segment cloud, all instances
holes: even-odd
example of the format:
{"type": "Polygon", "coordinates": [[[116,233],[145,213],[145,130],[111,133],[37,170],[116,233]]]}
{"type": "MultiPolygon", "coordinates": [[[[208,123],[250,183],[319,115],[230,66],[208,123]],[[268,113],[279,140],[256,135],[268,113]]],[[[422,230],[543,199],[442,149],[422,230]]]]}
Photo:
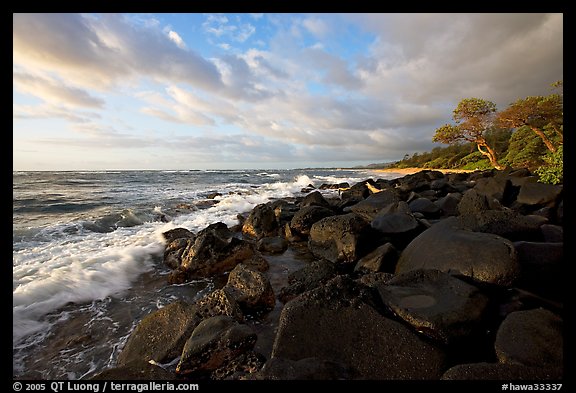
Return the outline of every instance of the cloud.
{"type": "Polygon", "coordinates": [[[171,29],[168,33],[168,38],[172,41],[181,49],[187,49],[185,42],[183,40],[178,33],[172,30],[171,29]]]}
{"type": "Polygon", "coordinates": [[[324,20],[317,17],[310,17],[302,20],[302,25],[311,33],[316,36],[320,37],[324,37],[329,31],[328,24],[324,20]]]}
{"type": "Polygon", "coordinates": [[[79,111],[71,111],[66,108],[49,104],[33,105],[25,105],[13,104],[13,119],[52,119],[59,118],[67,120],[73,123],[86,123],[102,117],[99,114],[91,112],[79,111]]]}
{"type": "Polygon", "coordinates": [[[58,105],[69,105],[78,107],[103,108],[104,104],[103,100],[92,96],[87,91],[74,87],[69,86],[62,82],[57,80],[35,76],[26,73],[18,72],[13,72],[13,82],[14,86],[18,91],[38,97],[47,102],[58,105]]]}
{"type": "Polygon", "coordinates": [[[256,29],[252,24],[248,23],[230,24],[230,20],[226,16],[210,14],[206,18],[202,25],[205,32],[218,38],[226,38],[238,42],[243,43],[255,33],[256,29]]]}
{"type": "Polygon", "coordinates": [[[131,24],[121,16],[110,14],[104,14],[97,18],[75,14],[13,14],[13,53],[14,63],[26,68],[32,68],[53,72],[66,77],[68,81],[77,85],[101,90],[111,88],[146,76],[162,81],[178,81],[209,90],[216,90],[222,87],[219,73],[214,64],[192,51],[185,51],[174,45],[170,38],[158,27],[153,25],[140,26],[131,24]]]}

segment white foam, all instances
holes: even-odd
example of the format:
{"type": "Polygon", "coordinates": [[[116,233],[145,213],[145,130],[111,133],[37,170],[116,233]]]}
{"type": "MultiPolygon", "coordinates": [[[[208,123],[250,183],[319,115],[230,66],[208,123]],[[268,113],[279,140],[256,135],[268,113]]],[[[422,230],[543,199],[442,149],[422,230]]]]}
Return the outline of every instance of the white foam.
{"type": "Polygon", "coordinates": [[[108,234],[93,233],[88,235],[71,237],[14,253],[13,280],[13,342],[18,342],[21,338],[45,328],[44,316],[71,302],[81,303],[116,295],[131,287],[131,283],[142,273],[152,268],[151,255],[163,252],[163,245],[154,238],[154,225],[141,225],[136,232],[130,228],[122,228],[108,234]]]}

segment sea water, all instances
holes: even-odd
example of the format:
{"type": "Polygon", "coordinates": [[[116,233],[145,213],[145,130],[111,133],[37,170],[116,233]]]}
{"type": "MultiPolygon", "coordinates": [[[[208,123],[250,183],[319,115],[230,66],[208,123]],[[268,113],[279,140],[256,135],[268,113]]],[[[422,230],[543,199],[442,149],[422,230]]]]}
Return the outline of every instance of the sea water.
{"type": "Polygon", "coordinates": [[[369,178],[391,178],[396,176],[362,170],[308,170],[101,171],[13,172],[13,376],[22,378],[75,379],[87,378],[115,364],[116,358],[131,332],[143,316],[177,299],[193,302],[215,288],[212,279],[203,279],[180,285],[168,285],[166,279],[169,270],[162,262],[164,247],[163,231],[182,226],[196,233],[215,221],[231,226],[238,223],[237,215],[275,198],[302,196],[301,189],[310,185],[317,187],[324,183],[356,182],[369,178]]]}

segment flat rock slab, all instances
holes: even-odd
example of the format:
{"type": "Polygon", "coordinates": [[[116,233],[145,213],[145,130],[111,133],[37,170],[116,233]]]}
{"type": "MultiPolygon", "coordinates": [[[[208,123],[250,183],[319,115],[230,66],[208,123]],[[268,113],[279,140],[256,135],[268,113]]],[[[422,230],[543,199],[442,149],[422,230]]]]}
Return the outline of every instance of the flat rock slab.
{"type": "Polygon", "coordinates": [[[287,303],[281,313],[278,330],[271,357],[279,357],[296,361],[307,358],[314,357],[338,363],[350,367],[355,379],[420,379],[439,379],[446,367],[444,351],[439,347],[422,339],[417,333],[400,323],[384,317],[362,300],[361,290],[352,280],[337,277],[320,288],[307,292],[287,303]]]}
{"type": "Polygon", "coordinates": [[[415,269],[435,269],[447,272],[459,273],[479,281],[504,286],[512,285],[519,275],[520,270],[515,249],[510,241],[497,235],[463,230],[456,217],[450,217],[434,225],[417,236],[403,251],[396,266],[396,274],[404,273],[415,269]]]}
{"type": "Polygon", "coordinates": [[[438,270],[416,270],[398,275],[386,283],[377,286],[381,298],[384,304],[400,317],[419,331],[435,339],[448,343],[467,337],[478,329],[489,301],[477,288],[459,279],[438,270]]]}
{"type": "Polygon", "coordinates": [[[535,309],[526,311],[518,311],[510,313],[501,324],[496,335],[495,349],[498,360],[502,363],[541,367],[549,366],[562,367],[563,363],[563,348],[562,319],[550,311],[543,309],[535,309]]]}

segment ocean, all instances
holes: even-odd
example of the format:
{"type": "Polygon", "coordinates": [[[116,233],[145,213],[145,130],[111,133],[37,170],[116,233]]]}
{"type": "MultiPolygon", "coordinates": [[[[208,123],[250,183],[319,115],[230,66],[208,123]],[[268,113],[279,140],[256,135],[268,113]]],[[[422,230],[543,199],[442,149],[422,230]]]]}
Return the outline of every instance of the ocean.
{"type": "MultiPolygon", "coordinates": [[[[162,233],[172,228],[183,227],[195,232],[219,221],[231,226],[238,223],[237,215],[275,198],[302,196],[301,189],[311,184],[317,187],[324,183],[356,182],[369,178],[391,178],[399,176],[363,170],[306,169],[302,170],[231,170],[12,172],[13,173],[13,378],[62,379],[76,380],[88,378],[107,368],[114,366],[118,355],[131,332],[143,316],[177,299],[193,302],[219,285],[210,278],[179,285],[167,285],[166,276],[169,272],[162,260],[164,245],[162,233]]],[[[328,195],[337,191],[325,190],[328,195]]]]}

